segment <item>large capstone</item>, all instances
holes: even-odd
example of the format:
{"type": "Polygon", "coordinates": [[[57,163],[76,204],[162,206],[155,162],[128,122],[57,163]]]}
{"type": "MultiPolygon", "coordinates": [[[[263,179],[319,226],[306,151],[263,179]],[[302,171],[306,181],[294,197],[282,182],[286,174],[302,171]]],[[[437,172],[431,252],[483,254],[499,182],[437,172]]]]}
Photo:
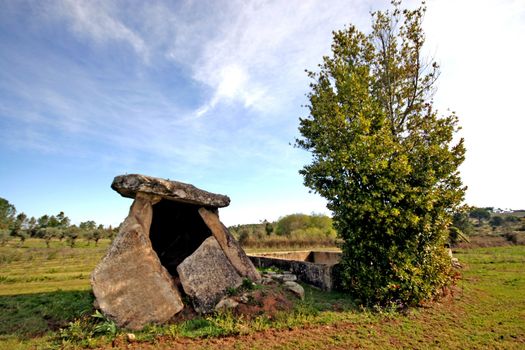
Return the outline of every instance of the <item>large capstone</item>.
{"type": "Polygon", "coordinates": [[[230,202],[230,198],[224,195],[216,194],[199,189],[193,185],[180,182],[167,180],[154,177],[137,174],[130,174],[115,177],[111,187],[120,194],[125,197],[134,198],[138,192],[153,194],[162,198],[179,202],[193,204],[201,206],[218,208],[228,206],[230,202]]]}
{"type": "Polygon", "coordinates": [[[242,278],[233,266],[221,248],[215,237],[208,237],[202,244],[193,254],[185,259],[177,268],[181,283],[185,292],[192,300],[195,310],[200,313],[208,313],[213,311],[216,305],[227,292],[228,288],[236,288],[242,284],[242,278]]]}

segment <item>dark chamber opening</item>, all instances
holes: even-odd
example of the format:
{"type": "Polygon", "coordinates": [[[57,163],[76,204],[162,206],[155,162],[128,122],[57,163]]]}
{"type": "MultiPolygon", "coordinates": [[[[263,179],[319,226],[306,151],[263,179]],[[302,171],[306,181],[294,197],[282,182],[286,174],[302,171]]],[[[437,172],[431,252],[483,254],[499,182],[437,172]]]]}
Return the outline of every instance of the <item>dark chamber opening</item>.
{"type": "Polygon", "coordinates": [[[207,238],[211,236],[211,232],[202,219],[198,212],[199,207],[201,206],[181,203],[167,200],[162,200],[153,206],[153,212],[152,223],[150,229],[150,238],[153,248],[160,259],[161,263],[169,272],[173,277],[178,277],[176,269],[179,264],[187,257],[191,255],[202,243],[207,238]]]}

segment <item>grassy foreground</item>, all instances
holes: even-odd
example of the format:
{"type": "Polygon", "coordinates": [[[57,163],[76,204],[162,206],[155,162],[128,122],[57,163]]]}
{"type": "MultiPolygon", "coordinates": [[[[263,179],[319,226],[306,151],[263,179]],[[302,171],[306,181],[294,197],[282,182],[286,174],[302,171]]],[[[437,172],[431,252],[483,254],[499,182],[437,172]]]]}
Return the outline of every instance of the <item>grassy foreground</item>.
{"type": "Polygon", "coordinates": [[[108,242],[99,243],[98,247],[80,241],[74,249],[56,240],[49,248],[37,241],[29,240],[20,248],[14,241],[0,248],[0,349],[33,349],[90,348],[179,349],[194,348],[229,349],[332,349],[363,348],[456,348],[525,349],[525,246],[514,246],[457,250],[456,255],[464,265],[463,276],[454,292],[441,301],[402,313],[357,308],[343,293],[323,293],[307,286],[305,302],[298,302],[293,312],[269,318],[263,315],[250,320],[224,314],[163,326],[152,326],[136,334],[136,341],[128,344],[125,331],[115,329],[110,321],[93,316],[92,297],[89,286],[89,274],[106,250],[108,242]]]}

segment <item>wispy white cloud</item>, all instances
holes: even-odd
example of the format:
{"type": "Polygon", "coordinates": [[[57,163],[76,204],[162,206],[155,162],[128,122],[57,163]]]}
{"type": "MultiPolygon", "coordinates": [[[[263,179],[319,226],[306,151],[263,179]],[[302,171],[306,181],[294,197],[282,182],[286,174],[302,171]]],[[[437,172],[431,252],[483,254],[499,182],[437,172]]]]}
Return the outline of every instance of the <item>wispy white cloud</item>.
{"type": "Polygon", "coordinates": [[[194,78],[212,88],[214,92],[205,110],[221,101],[237,100],[245,106],[265,111],[276,110],[291,102],[291,96],[298,96],[297,91],[304,91],[306,84],[305,68],[314,68],[322,56],[328,51],[331,37],[331,30],[340,28],[363,11],[363,1],[332,2],[328,4],[318,1],[269,1],[259,2],[236,2],[228,14],[228,21],[221,22],[222,17],[217,19],[221,24],[220,35],[211,36],[205,41],[192,67],[194,78]]]}
{"type": "Polygon", "coordinates": [[[53,15],[63,16],[70,24],[73,30],[79,35],[87,37],[98,44],[105,44],[115,42],[124,42],[130,45],[133,50],[147,62],[149,59],[149,50],[142,37],[137,33],[121,21],[116,14],[119,10],[116,4],[109,1],[87,0],[63,0],[55,3],[52,7],[53,15]]]}

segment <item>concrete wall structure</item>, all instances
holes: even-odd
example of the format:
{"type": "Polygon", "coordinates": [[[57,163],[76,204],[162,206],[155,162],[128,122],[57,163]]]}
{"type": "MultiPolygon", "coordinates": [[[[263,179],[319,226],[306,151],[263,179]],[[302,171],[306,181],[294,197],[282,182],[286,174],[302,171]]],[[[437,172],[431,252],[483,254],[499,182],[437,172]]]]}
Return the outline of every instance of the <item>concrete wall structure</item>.
{"type": "Polygon", "coordinates": [[[341,252],[311,251],[295,251],[293,252],[284,252],[264,253],[250,254],[249,257],[256,267],[263,268],[275,267],[286,271],[290,271],[297,276],[299,280],[327,291],[334,289],[334,267],[340,260],[341,252]]]}

